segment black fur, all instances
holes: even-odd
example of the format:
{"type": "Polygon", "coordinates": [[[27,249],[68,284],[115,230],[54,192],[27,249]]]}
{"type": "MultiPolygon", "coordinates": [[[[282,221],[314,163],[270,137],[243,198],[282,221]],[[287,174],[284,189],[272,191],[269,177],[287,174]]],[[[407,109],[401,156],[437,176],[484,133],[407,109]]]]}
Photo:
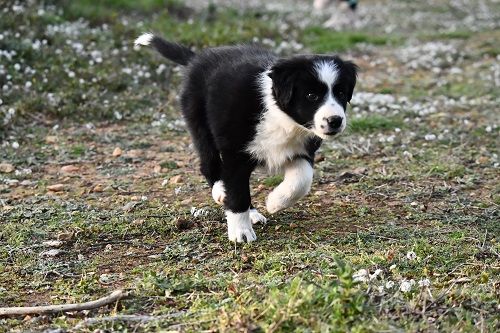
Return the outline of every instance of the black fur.
{"type": "Polygon", "coordinates": [[[153,37],[150,43],[162,56],[175,62],[182,65],[187,65],[190,60],[194,57],[195,53],[188,48],[182,45],[164,40],[164,39],[158,36],[153,36],[153,37]]]}

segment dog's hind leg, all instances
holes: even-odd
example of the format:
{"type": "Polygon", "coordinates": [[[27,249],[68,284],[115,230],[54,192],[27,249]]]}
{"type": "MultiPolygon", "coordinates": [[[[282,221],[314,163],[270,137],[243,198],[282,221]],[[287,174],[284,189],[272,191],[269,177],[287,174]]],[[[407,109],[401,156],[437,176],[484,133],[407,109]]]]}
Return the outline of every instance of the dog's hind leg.
{"type": "Polygon", "coordinates": [[[221,162],[220,153],[217,148],[212,134],[209,127],[208,127],[203,99],[197,99],[189,93],[184,93],[181,98],[182,110],[197,152],[200,159],[200,171],[206,179],[210,187],[214,187],[215,183],[221,179],[221,162]]]}
{"type": "Polygon", "coordinates": [[[269,195],[266,200],[266,208],[269,213],[274,213],[278,211],[289,207],[292,205],[309,192],[312,183],[313,175],[313,169],[310,162],[303,158],[297,158],[285,166],[285,174],[283,182],[278,185],[269,195]]]}

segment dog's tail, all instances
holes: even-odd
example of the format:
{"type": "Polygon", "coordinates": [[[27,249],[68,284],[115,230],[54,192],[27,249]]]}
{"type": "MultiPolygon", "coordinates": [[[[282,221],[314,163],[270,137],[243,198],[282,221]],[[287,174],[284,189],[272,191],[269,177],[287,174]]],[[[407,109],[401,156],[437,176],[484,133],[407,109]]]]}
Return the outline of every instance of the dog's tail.
{"type": "Polygon", "coordinates": [[[167,41],[162,38],[155,35],[151,33],[144,33],[134,40],[134,45],[150,46],[150,45],[164,57],[172,61],[181,65],[187,65],[190,61],[195,55],[195,53],[189,49],[189,48],[179,44],[167,41]]]}

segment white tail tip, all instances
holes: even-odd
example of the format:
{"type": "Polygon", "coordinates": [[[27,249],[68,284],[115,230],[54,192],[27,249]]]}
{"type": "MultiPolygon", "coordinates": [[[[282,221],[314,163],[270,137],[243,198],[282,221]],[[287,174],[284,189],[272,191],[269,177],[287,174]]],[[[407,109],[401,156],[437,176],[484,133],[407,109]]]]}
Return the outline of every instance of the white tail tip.
{"type": "Polygon", "coordinates": [[[136,46],[141,46],[139,45],[146,46],[150,45],[151,42],[154,37],[155,36],[151,33],[149,32],[141,35],[135,39],[134,44],[136,46]]]}

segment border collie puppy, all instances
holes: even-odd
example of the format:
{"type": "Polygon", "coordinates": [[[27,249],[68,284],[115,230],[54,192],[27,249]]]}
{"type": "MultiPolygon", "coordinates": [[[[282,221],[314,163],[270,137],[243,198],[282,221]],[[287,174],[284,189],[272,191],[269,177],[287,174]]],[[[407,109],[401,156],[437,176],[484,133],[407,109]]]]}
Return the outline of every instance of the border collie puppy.
{"type": "Polygon", "coordinates": [[[213,200],[225,206],[229,240],[239,242],[257,240],[251,223],[266,222],[266,218],[252,206],[249,185],[250,175],[256,167],[263,167],[273,173],[284,173],[284,180],[266,198],[266,210],[271,214],[290,206],[309,192],[312,183],[314,155],[324,139],[332,137],[342,132],[346,126],[346,105],[351,99],[356,81],[357,65],[333,55],[300,55],[285,59],[280,58],[270,51],[254,46],[228,46],[209,48],[196,53],[184,46],[167,41],[150,33],[146,33],[135,39],[135,45],[150,45],[166,58],[179,64],[187,66],[181,98],[182,111],[201,161],[201,171],[212,189],[213,200]]]}

